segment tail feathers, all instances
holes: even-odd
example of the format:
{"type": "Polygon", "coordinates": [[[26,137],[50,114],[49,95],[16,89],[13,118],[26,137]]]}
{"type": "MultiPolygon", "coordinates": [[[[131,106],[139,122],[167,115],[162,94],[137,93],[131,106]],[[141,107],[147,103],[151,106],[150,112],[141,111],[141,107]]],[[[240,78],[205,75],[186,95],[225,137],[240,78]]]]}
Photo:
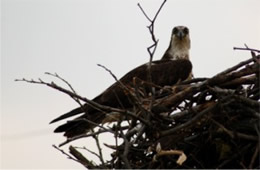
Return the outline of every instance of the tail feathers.
{"type": "Polygon", "coordinates": [[[71,129],[76,126],[79,122],[80,121],[74,121],[76,120],[72,121],[69,121],[64,124],[61,125],[57,127],[54,131],[56,133],[66,132],[67,130],[71,129]]]}
{"type": "Polygon", "coordinates": [[[103,113],[97,112],[93,112],[95,113],[92,113],[90,118],[87,119],[95,123],[93,124],[85,120],[87,120],[84,116],[84,115],[66,123],[62,125],[61,125],[54,130],[55,133],[60,133],[65,132],[64,135],[65,136],[69,138],[72,137],[80,135],[87,133],[90,129],[95,128],[96,126],[95,124],[100,124],[104,120],[106,115],[103,113]]]}
{"type": "Polygon", "coordinates": [[[58,127],[53,131],[56,133],[65,132],[64,135],[65,136],[69,138],[72,137],[84,134],[88,132],[91,127],[89,126],[91,125],[87,123],[83,120],[72,120],[74,121],[69,121],[66,123],[58,127]]]}
{"type": "Polygon", "coordinates": [[[85,105],[84,107],[80,107],[73,110],[60,116],[57,118],[51,121],[50,124],[54,123],[61,120],[66,119],[66,118],[74,116],[84,112],[85,108],[85,105]]]}

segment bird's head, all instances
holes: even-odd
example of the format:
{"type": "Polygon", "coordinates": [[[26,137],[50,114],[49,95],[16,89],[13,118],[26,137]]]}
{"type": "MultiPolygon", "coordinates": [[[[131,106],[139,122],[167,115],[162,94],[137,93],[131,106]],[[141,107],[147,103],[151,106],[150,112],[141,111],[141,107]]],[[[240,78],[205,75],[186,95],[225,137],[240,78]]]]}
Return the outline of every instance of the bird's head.
{"type": "Polygon", "coordinates": [[[167,50],[163,56],[162,58],[163,60],[167,59],[168,60],[185,59],[189,59],[189,55],[190,43],[189,29],[187,27],[183,26],[177,26],[173,28],[171,38],[170,44],[167,50]]]}
{"type": "Polygon", "coordinates": [[[188,39],[189,39],[189,29],[187,27],[183,26],[177,26],[173,28],[172,33],[172,39],[178,40],[180,41],[184,41],[188,39]]]}

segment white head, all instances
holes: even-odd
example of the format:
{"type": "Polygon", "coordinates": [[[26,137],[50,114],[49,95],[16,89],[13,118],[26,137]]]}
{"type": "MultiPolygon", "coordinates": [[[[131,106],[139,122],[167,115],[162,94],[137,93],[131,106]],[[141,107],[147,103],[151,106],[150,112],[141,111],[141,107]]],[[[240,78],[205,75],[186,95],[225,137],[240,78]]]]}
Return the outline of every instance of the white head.
{"type": "Polygon", "coordinates": [[[171,60],[180,59],[189,59],[189,55],[190,43],[189,29],[187,27],[183,26],[177,26],[173,28],[171,37],[171,41],[169,47],[166,52],[165,57],[164,55],[163,59],[173,59],[171,60]]]}

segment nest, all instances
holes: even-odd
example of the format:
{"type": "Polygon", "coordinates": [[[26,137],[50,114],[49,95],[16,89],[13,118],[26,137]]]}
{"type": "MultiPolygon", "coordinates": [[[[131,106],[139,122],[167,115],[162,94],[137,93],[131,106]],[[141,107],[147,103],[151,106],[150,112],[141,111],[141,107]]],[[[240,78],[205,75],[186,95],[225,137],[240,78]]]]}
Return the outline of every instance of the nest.
{"type": "MultiPolygon", "coordinates": [[[[251,51],[252,58],[242,62],[210,78],[196,78],[178,83],[171,87],[159,87],[149,82],[143,82],[142,80],[134,79],[135,88],[129,88],[122,85],[126,93],[133,103],[133,108],[123,111],[120,109],[96,105],[107,112],[107,117],[102,124],[87,134],[69,138],[59,146],[64,145],[75,140],[84,138],[86,141],[90,137],[94,137],[98,149],[97,153],[90,152],[99,158],[101,163],[96,163],[88,159],[79,151],[78,147],[70,146],[69,149],[70,154],[55,146],[54,147],[73,160],[80,163],[89,169],[160,169],[193,168],[243,168],[245,169],[260,168],[260,142],[260,105],[259,101],[260,97],[260,71],[259,67],[260,61],[260,56],[251,51]],[[117,142],[113,145],[104,145],[114,150],[111,160],[105,161],[103,157],[100,142],[105,143],[99,139],[99,135],[106,133],[112,134],[117,142]],[[149,85],[151,93],[146,92],[147,85],[149,85]],[[108,122],[114,122],[108,126],[108,122]]],[[[64,89],[53,82],[47,83],[40,79],[38,81],[22,79],[16,81],[22,81],[33,83],[46,85],[69,95],[77,102],[81,100],[92,104],[93,102],[77,94],[69,83],[58,75],[46,73],[65,82],[72,90],[64,89]]],[[[80,147],[86,150],[89,151],[88,147],[80,147]]]]}
{"type": "Polygon", "coordinates": [[[92,169],[110,168],[121,169],[128,168],[145,169],[207,168],[260,168],[259,152],[260,148],[259,140],[260,132],[260,108],[259,99],[260,95],[259,86],[259,54],[257,57],[252,51],[252,58],[242,62],[222,72],[211,78],[195,78],[187,81],[181,82],[172,87],[165,87],[150,94],[145,94],[141,87],[144,82],[136,83],[136,88],[129,92],[136,106],[128,113],[134,113],[134,115],[126,113],[122,117],[122,114],[110,113],[116,121],[110,129],[99,127],[98,130],[84,137],[91,136],[97,138],[100,133],[113,133],[116,138],[121,138],[123,142],[114,146],[106,145],[108,147],[113,149],[112,159],[106,162],[100,157],[102,163],[97,165],[86,158],[74,147],[70,145],[70,152],[74,157],[78,161],[86,167],[92,169]]]}

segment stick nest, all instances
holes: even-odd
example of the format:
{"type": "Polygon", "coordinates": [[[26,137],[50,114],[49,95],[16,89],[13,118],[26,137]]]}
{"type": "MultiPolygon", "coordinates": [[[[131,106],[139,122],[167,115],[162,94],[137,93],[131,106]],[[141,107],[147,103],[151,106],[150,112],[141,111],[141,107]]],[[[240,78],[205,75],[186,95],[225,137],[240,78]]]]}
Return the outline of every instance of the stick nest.
{"type": "MultiPolygon", "coordinates": [[[[81,137],[87,137],[91,136],[96,138],[100,133],[112,133],[117,141],[121,139],[122,142],[112,146],[105,144],[106,147],[113,148],[112,159],[106,162],[101,158],[102,154],[99,154],[102,164],[96,164],[86,159],[83,155],[79,156],[79,151],[72,146],[70,148],[70,153],[81,163],[88,168],[104,168],[115,169],[133,168],[144,169],[149,168],[153,169],[184,168],[260,168],[259,151],[260,122],[259,85],[259,56],[252,52],[252,58],[242,62],[222,72],[211,78],[195,78],[187,81],[181,82],[172,87],[164,87],[153,92],[153,94],[146,94],[142,89],[143,82],[136,81],[136,87],[128,91],[135,107],[124,114],[110,113],[106,113],[112,115],[105,122],[117,121],[112,124],[108,130],[107,124],[98,127],[96,131],[81,137]]],[[[68,139],[67,143],[76,139],[68,139]]]]}
{"type": "Polygon", "coordinates": [[[68,154],[57,146],[53,146],[71,159],[80,163],[88,169],[126,169],[124,168],[147,169],[206,168],[234,168],[255,169],[260,168],[260,145],[259,141],[260,137],[260,85],[259,74],[260,56],[251,51],[252,58],[242,62],[210,78],[196,78],[178,83],[171,87],[159,87],[149,82],[143,82],[143,80],[133,79],[135,86],[130,88],[124,85],[121,86],[127,93],[133,104],[133,108],[124,110],[117,108],[112,108],[96,104],[92,101],[77,94],[70,84],[58,75],[47,73],[49,75],[59,79],[66,83],[70,88],[70,90],[64,89],[53,82],[48,83],[40,79],[38,81],[22,79],[17,81],[46,85],[69,95],[77,102],[83,101],[104,111],[106,115],[104,122],[87,134],[68,139],[59,146],[61,146],[78,139],[84,138],[87,141],[89,137],[94,137],[98,149],[97,153],[89,150],[88,146],[80,147],[99,157],[100,163],[96,163],[88,159],[79,151],[79,147],[70,146],[68,154]],[[105,161],[103,157],[102,148],[99,142],[112,149],[111,160],[105,161]],[[109,145],[104,141],[100,141],[99,135],[107,133],[114,137],[115,145],[109,145]],[[150,85],[151,93],[146,93],[144,86],[150,85]]]}

